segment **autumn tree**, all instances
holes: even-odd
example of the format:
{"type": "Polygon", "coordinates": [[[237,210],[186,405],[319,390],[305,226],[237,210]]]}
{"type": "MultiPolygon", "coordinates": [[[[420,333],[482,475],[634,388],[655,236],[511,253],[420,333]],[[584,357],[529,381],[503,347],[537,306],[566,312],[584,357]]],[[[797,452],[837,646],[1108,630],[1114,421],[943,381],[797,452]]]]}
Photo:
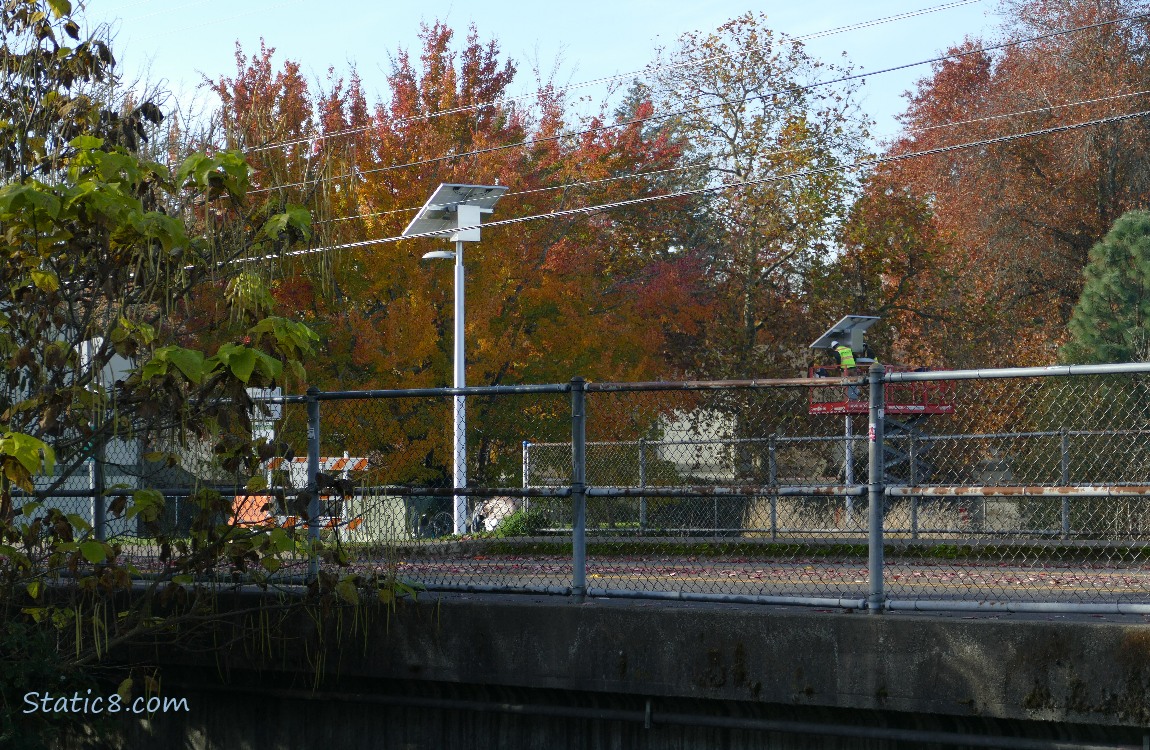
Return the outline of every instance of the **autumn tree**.
{"type": "Polygon", "coordinates": [[[792,372],[804,363],[806,334],[824,322],[808,320],[804,310],[810,270],[831,254],[834,227],[844,217],[855,184],[848,168],[861,152],[867,128],[851,86],[816,86],[821,77],[842,75],[847,70],[812,57],[800,42],[770,30],[765,17],[749,14],[728,22],[712,33],[690,33],[681,38],[677,48],[654,68],[654,88],[660,112],[675,113],[677,125],[690,141],[690,158],[706,161],[714,191],[708,207],[717,224],[716,241],[705,263],[719,306],[699,348],[698,372],[714,376],[747,377],[792,372]]]}
{"type": "Polygon", "coordinates": [[[936,326],[948,326],[959,280],[946,277],[936,263],[937,256],[948,251],[948,239],[940,234],[929,201],[888,180],[883,170],[875,170],[866,176],[863,187],[836,233],[837,251],[820,262],[810,273],[810,314],[820,321],[834,321],[847,314],[873,314],[882,320],[868,331],[867,341],[881,361],[891,363],[919,363],[927,360],[930,342],[903,333],[906,329],[931,330],[936,326]],[[939,286],[940,278],[948,282],[939,286]]]}
{"type": "MultiPolygon", "coordinates": [[[[531,102],[508,96],[517,68],[472,28],[458,46],[453,30],[438,23],[423,28],[419,52],[396,52],[386,99],[370,107],[352,75],[347,85],[332,83],[312,96],[323,116],[314,140],[355,155],[344,171],[324,180],[316,205],[317,229],[328,241],[397,236],[439,183],[504,184],[512,189],[499,204],[497,218],[531,215],[672,190],[683,147],[669,132],[644,125],[654,112],[650,100],[635,97],[622,112],[570,119],[562,92],[545,83],[531,102]],[[337,213],[330,198],[337,194],[342,202],[337,213]]],[[[698,293],[699,265],[675,249],[684,247],[683,201],[663,209],[631,208],[484,230],[483,241],[467,248],[467,379],[471,386],[564,381],[577,374],[600,379],[640,379],[668,374],[678,353],[674,342],[697,327],[704,296],[698,293]]],[[[302,265],[271,268],[277,298],[315,326],[329,355],[313,369],[313,382],[322,387],[353,388],[445,386],[451,382],[453,281],[449,268],[418,260],[438,243],[422,239],[324,253],[326,270],[302,265]]],[[[445,414],[433,418],[386,412],[400,405],[381,401],[378,414],[341,417],[329,409],[330,450],[342,450],[338,436],[369,438],[379,455],[380,481],[449,481],[450,422],[445,414]]],[[[540,439],[529,419],[479,403],[469,410],[476,482],[505,470],[524,438],[540,439]]],[[[288,182],[283,193],[300,189],[288,182]]]]}
{"type": "MultiPolygon", "coordinates": [[[[884,179],[931,205],[936,231],[951,240],[946,250],[933,258],[913,307],[951,310],[944,322],[907,318],[901,330],[909,339],[929,340],[928,364],[960,366],[1048,363],[1054,359],[1079,296],[1089,250],[1125,211],[1144,205],[1150,194],[1150,173],[1146,168],[1150,140],[1141,122],[1127,121],[905,160],[886,169],[884,179]],[[946,301],[930,299],[941,290],[946,301]]],[[[1018,43],[993,52],[983,51],[980,39],[957,45],[912,92],[902,121],[906,131],[890,146],[890,154],[899,155],[1043,129],[1144,109],[1148,77],[1146,3],[1139,0],[1019,0],[1001,3],[1007,41],[1018,43]]]]}

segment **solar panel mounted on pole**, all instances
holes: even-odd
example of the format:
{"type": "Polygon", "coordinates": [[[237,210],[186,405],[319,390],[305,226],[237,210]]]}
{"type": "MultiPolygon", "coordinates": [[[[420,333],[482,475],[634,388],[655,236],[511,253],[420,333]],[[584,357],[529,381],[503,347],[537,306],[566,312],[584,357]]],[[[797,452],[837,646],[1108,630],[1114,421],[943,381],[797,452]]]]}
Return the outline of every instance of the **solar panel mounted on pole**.
{"type": "MultiPolygon", "coordinates": [[[[466,364],[464,347],[465,303],[464,242],[479,242],[483,215],[492,213],[495,204],[508,190],[507,186],[491,185],[440,184],[401,235],[406,237],[441,236],[455,244],[455,251],[434,251],[424,254],[423,259],[441,258],[454,260],[454,300],[453,387],[460,390],[466,386],[466,364]]],[[[464,396],[455,394],[453,414],[453,487],[466,488],[467,477],[466,460],[466,404],[464,396]]],[[[453,529],[456,534],[465,534],[468,524],[467,500],[465,495],[455,495],[453,506],[453,529]]]]}

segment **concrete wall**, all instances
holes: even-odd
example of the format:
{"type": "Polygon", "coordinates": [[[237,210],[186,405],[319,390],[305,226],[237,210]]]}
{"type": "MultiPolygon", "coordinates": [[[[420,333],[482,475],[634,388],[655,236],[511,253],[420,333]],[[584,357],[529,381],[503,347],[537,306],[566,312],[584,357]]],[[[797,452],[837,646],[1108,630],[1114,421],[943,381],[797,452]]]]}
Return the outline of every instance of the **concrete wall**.
{"type": "Polygon", "coordinates": [[[1018,738],[1068,750],[1077,743],[1142,744],[1136,736],[1094,727],[1003,721],[980,717],[915,716],[886,711],[835,710],[739,702],[672,699],[638,699],[633,696],[424,683],[413,681],[357,685],[352,692],[285,690],[254,681],[226,689],[192,688],[169,676],[164,679],[170,690],[188,696],[190,711],[182,715],[168,714],[121,725],[118,746],[128,748],[193,748],[197,750],[277,750],[287,748],[442,750],[685,750],[692,747],[707,750],[941,750],[955,745],[917,740],[897,740],[858,736],[836,736],[833,731],[892,733],[898,736],[975,735],[1004,737],[1002,747],[1017,749],[1018,738]],[[779,725],[794,727],[801,723],[808,731],[778,731],[767,727],[779,725]],[[705,722],[729,722],[739,726],[715,726],[705,722]]]}
{"type": "MultiPolygon", "coordinates": [[[[239,646],[213,655],[165,650],[131,655],[134,662],[163,664],[166,695],[190,695],[196,717],[156,717],[150,732],[195,731],[185,747],[315,747],[299,737],[323,736],[343,747],[516,747],[563,748],[636,747],[909,748],[929,744],[795,735],[783,745],[761,721],[795,717],[830,725],[863,725],[1106,741],[1140,747],[1150,720],[1150,627],[1141,618],[940,616],[677,603],[591,601],[582,605],[553,597],[424,596],[418,603],[405,602],[394,612],[340,617],[346,632],[328,634],[324,667],[316,668],[310,645],[265,665],[239,646]],[[675,713],[756,718],[759,727],[690,727],[690,720],[659,720],[675,713]],[[619,718],[545,708],[603,708],[628,712],[619,718]],[[649,704],[660,733],[638,732],[649,704]],[[370,737],[408,737],[375,744],[370,737]],[[441,706],[444,696],[462,703],[441,706]]],[[[306,640],[315,621],[301,616],[298,631],[306,640]]]]}

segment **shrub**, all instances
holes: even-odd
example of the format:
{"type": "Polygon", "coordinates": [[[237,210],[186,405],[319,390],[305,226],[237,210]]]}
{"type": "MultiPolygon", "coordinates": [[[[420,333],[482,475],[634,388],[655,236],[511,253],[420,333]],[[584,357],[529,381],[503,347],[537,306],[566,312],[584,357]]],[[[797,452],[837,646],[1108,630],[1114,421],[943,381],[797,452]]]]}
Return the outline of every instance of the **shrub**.
{"type": "Polygon", "coordinates": [[[522,536],[535,536],[546,526],[546,517],[540,510],[522,509],[517,510],[502,520],[494,531],[494,535],[499,538],[522,536]]]}

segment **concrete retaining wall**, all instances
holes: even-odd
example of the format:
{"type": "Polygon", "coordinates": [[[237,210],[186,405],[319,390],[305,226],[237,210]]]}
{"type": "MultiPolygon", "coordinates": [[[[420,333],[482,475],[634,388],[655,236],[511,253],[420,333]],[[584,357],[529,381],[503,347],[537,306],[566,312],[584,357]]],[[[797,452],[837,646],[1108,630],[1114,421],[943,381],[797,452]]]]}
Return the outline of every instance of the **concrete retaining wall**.
{"type": "Polygon", "coordinates": [[[1150,627],[1139,618],[1036,616],[967,617],[668,603],[592,601],[585,604],[533,597],[426,596],[418,603],[405,603],[389,616],[376,612],[366,630],[345,633],[326,655],[318,694],[315,663],[261,665],[242,650],[210,657],[167,650],[157,655],[165,666],[165,691],[192,690],[195,720],[156,716],[150,730],[170,738],[171,727],[195,728],[187,747],[315,747],[315,742],[295,743],[299,737],[327,737],[341,747],[519,747],[560,748],[640,747],[905,748],[919,745],[794,735],[784,743],[773,732],[684,726],[659,729],[666,741],[652,744],[635,714],[653,703],[657,722],[659,711],[773,718],[796,716],[830,724],[854,723],[1105,741],[1139,747],[1150,720],[1150,627]],[[624,719],[532,715],[530,709],[497,710],[501,718],[480,706],[435,706],[445,696],[454,699],[630,710],[624,719]],[[421,687],[432,703],[403,706],[421,687]],[[371,743],[366,738],[397,733],[408,740],[371,743]]]}

